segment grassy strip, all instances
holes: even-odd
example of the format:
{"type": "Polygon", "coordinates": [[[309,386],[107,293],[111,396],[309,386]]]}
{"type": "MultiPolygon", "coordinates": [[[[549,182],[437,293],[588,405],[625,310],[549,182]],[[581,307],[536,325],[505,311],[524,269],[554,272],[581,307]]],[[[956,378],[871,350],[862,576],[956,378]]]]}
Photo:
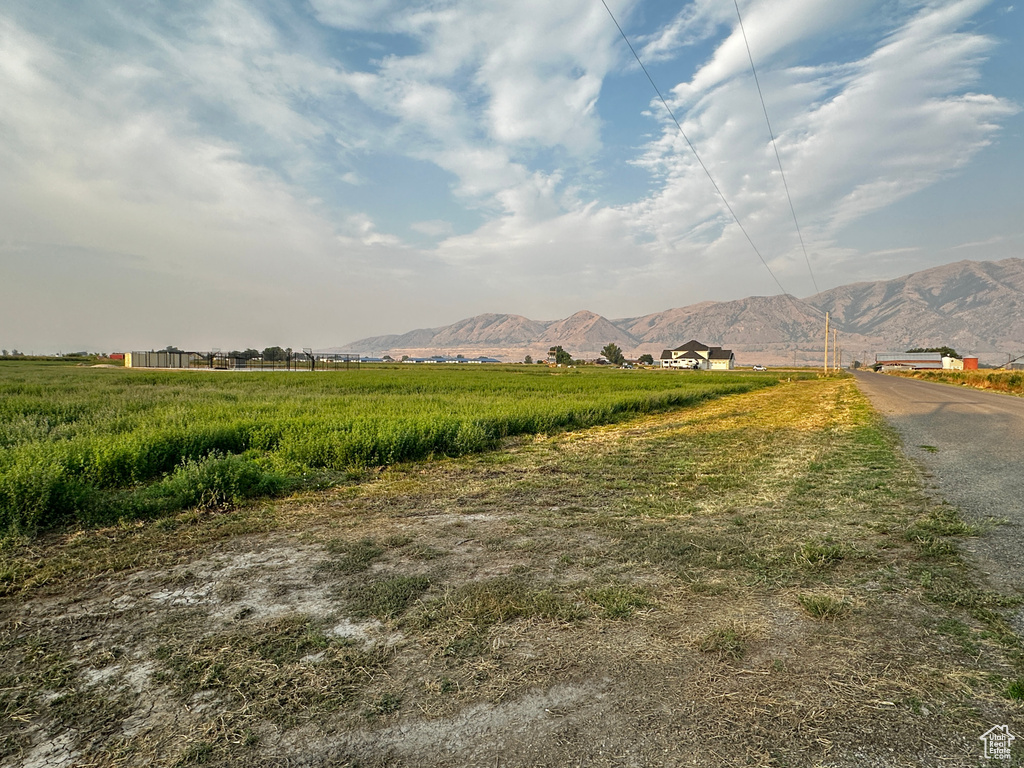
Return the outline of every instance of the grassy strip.
{"type": "Polygon", "coordinates": [[[1016,371],[990,371],[978,370],[974,371],[932,370],[925,371],[899,372],[893,374],[905,377],[951,384],[1018,395],[1024,395],[1024,372],[1016,371]]]}

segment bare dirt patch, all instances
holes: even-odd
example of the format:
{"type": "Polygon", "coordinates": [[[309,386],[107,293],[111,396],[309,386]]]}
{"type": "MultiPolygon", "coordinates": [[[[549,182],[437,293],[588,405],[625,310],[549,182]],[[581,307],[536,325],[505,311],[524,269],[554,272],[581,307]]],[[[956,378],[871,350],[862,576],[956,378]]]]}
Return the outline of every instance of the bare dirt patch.
{"type": "Polygon", "coordinates": [[[131,527],[6,546],[7,595],[2,605],[2,765],[615,766],[688,765],[974,765],[980,754],[978,735],[996,723],[1024,732],[1023,707],[1005,692],[1021,676],[1019,640],[1002,621],[1002,598],[982,588],[956,555],[950,512],[924,496],[912,469],[848,380],[796,383],[609,427],[515,441],[488,455],[391,468],[350,487],[232,512],[191,515],[131,527]]]}

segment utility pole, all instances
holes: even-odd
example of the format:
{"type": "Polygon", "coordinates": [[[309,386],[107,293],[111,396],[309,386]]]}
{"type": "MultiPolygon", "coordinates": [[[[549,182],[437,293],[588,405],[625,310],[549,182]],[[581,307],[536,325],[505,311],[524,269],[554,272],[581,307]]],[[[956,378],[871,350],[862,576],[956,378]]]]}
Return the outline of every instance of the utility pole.
{"type": "Polygon", "coordinates": [[[824,373],[828,374],[828,353],[829,331],[829,313],[826,311],[825,320],[825,342],[824,365],[824,373]]]}
{"type": "Polygon", "coordinates": [[[837,338],[837,330],[833,327],[832,334],[833,332],[832,362],[832,366],[833,370],[838,370],[837,365],[837,355],[838,351],[837,338]]]}

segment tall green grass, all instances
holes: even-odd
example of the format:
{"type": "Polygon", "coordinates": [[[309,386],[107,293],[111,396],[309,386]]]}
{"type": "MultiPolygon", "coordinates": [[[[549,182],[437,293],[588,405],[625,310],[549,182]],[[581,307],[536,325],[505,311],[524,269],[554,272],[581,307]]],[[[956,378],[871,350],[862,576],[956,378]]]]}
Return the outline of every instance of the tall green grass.
{"type": "Polygon", "coordinates": [[[0,366],[0,532],[33,532],[67,524],[96,524],[194,506],[217,506],[288,489],[310,471],[342,472],[437,456],[454,456],[489,448],[505,437],[606,423],[622,416],[690,405],[720,395],[747,391],[775,383],[772,377],[746,374],[666,372],[508,367],[393,366],[336,372],[276,372],[134,371],[21,364],[0,366]]]}

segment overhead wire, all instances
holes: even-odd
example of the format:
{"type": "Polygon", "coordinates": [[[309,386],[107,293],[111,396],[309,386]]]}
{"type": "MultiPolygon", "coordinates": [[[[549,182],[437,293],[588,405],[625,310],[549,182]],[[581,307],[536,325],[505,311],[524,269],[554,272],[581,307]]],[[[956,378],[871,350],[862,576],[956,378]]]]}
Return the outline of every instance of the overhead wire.
{"type": "Polygon", "coordinates": [[[649,81],[667,112],[699,164],[707,176],[722,201],[753,250],[784,295],[790,296],[759,250],[696,149],[686,134],[680,123],[652,77],[640,58],[615,16],[605,1],[601,0],[606,10],[629,49],[649,81]]]}
{"type": "Polygon", "coordinates": [[[796,213],[773,130],[771,124],[754,62],[737,0],[733,0],[735,7],[740,29],[748,55],[754,80],[760,100],[785,191],[801,247],[816,294],[820,292],[813,271],[796,213]]]}

